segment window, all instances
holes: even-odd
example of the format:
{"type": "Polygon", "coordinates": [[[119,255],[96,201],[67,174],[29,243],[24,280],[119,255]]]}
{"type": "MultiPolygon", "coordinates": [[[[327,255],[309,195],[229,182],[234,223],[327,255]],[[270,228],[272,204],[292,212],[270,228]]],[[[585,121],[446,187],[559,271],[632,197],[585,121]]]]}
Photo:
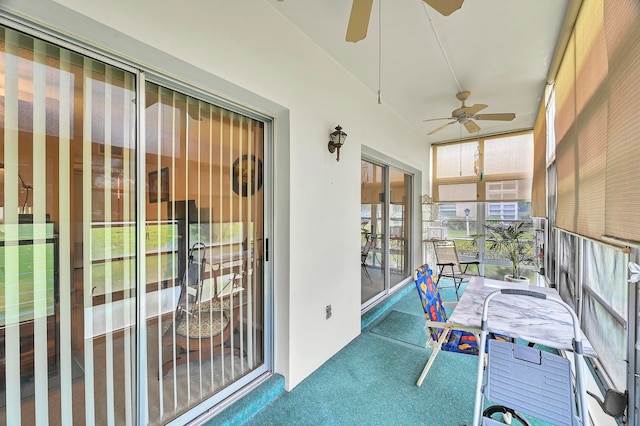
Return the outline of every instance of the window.
{"type": "MultiPolygon", "coordinates": [[[[434,161],[433,198],[437,205],[438,219],[430,222],[427,229],[427,235],[446,237],[455,240],[460,256],[478,258],[483,262],[484,274],[492,278],[502,279],[505,274],[509,274],[508,262],[495,253],[491,253],[483,246],[478,247],[476,236],[484,233],[484,225],[491,221],[524,221],[531,230],[530,237],[533,244],[533,228],[531,216],[531,194],[534,145],[532,131],[436,145],[432,147],[434,161]]],[[[526,275],[531,279],[535,278],[534,272],[536,265],[528,265],[526,275]]]]}
{"type": "Polygon", "coordinates": [[[440,204],[438,207],[439,217],[442,218],[452,218],[456,217],[456,204],[440,204]]]}
{"type": "Polygon", "coordinates": [[[565,302],[572,306],[581,319],[581,327],[598,353],[598,362],[604,374],[607,385],[619,390],[626,389],[627,361],[628,345],[627,336],[629,312],[627,273],[628,254],[619,249],[557,230],[560,257],[558,291],[565,302]]]}
{"type": "Polygon", "coordinates": [[[530,201],[533,170],[533,132],[524,132],[505,136],[481,138],[477,140],[440,144],[432,146],[434,162],[434,172],[433,195],[434,201],[442,203],[453,202],[501,200],[499,201],[530,201]]]}
{"type": "Polygon", "coordinates": [[[518,217],[518,203],[487,203],[487,212],[488,218],[493,220],[497,219],[502,220],[516,220],[518,217]]]}
{"type": "MultiPolygon", "coordinates": [[[[459,202],[451,203],[437,204],[437,218],[428,221],[426,232],[427,238],[445,238],[454,240],[459,254],[464,259],[480,259],[483,265],[485,276],[496,279],[503,279],[505,275],[510,273],[508,261],[477,243],[477,236],[485,233],[484,224],[501,221],[506,222],[521,221],[525,222],[532,253],[534,249],[533,221],[530,215],[531,202],[513,202],[489,203],[459,202]]],[[[534,271],[538,265],[525,265],[525,275],[531,280],[535,279],[534,271]]]]}

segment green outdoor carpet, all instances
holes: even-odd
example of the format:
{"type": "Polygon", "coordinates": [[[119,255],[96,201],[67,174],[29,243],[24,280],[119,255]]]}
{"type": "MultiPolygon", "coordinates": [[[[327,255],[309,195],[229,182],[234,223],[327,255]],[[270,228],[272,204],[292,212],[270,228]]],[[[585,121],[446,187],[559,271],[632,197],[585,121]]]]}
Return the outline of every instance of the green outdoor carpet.
{"type": "Polygon", "coordinates": [[[372,328],[370,332],[396,340],[420,347],[424,347],[426,343],[427,337],[424,327],[425,321],[425,317],[406,313],[394,310],[391,310],[387,316],[377,325],[372,328]]]}
{"type": "MultiPolygon", "coordinates": [[[[390,306],[389,311],[365,328],[360,335],[289,392],[284,392],[257,412],[249,414],[241,420],[229,421],[229,416],[216,416],[206,426],[361,426],[458,426],[471,424],[475,393],[475,385],[478,357],[448,352],[441,352],[421,387],[416,386],[416,382],[432,350],[425,347],[424,312],[415,289],[390,306]],[[416,337],[420,335],[423,340],[418,343],[416,337]],[[407,345],[406,340],[414,341],[407,345]]],[[[443,300],[455,300],[455,293],[451,290],[443,291],[443,300]]],[[[530,420],[533,426],[549,426],[545,422],[530,420]]]]}

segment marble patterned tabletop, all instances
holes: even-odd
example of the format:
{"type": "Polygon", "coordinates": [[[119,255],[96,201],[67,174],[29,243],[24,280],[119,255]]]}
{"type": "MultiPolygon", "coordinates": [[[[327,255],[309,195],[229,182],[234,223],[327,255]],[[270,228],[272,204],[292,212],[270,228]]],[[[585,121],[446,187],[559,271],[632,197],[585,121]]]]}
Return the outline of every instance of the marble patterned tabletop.
{"type": "MultiPolygon", "coordinates": [[[[493,332],[545,345],[556,349],[571,350],[574,331],[570,314],[562,306],[547,300],[523,296],[499,295],[490,300],[488,312],[488,329],[493,332]]],[[[482,277],[471,277],[458,303],[449,319],[450,322],[471,326],[480,327],[484,299],[494,291],[507,288],[523,289],[524,285],[489,279],[482,277]]],[[[546,294],[548,298],[561,300],[556,290],[544,287],[526,286],[526,289],[546,294]]],[[[596,357],[596,352],[583,334],[583,350],[585,355],[596,357]]]]}

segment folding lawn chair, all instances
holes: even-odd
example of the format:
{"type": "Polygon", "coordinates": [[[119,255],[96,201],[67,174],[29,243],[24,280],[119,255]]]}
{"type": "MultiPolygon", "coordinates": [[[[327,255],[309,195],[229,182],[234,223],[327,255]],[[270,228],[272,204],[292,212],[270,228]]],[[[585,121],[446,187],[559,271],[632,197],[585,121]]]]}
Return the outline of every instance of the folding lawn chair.
{"type": "Polygon", "coordinates": [[[459,298],[459,289],[462,282],[468,277],[467,270],[470,265],[475,265],[477,274],[480,275],[479,267],[480,261],[470,261],[460,262],[454,240],[438,240],[433,242],[436,258],[436,262],[438,269],[438,276],[435,282],[440,286],[440,279],[443,277],[451,279],[456,293],[456,297],[459,298]]]}
{"type": "MultiPolygon", "coordinates": [[[[426,263],[415,270],[414,277],[416,286],[426,317],[425,329],[429,335],[428,346],[432,346],[432,352],[417,382],[417,387],[421,385],[437,356],[441,350],[473,355],[479,355],[478,345],[480,329],[476,327],[471,327],[449,322],[439,290],[432,278],[432,271],[426,263]]],[[[455,306],[456,302],[447,302],[447,303],[455,306]]],[[[507,340],[502,336],[495,336],[500,339],[507,340]]]]}

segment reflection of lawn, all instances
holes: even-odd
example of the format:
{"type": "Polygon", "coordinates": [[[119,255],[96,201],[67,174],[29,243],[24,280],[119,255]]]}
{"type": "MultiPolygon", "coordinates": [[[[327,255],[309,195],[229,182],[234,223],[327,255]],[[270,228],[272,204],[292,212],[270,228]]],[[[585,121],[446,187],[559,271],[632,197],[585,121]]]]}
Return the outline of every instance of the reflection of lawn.
{"type": "Polygon", "coordinates": [[[447,233],[450,239],[451,238],[466,238],[471,236],[466,234],[466,230],[447,229],[447,233]]]}
{"type": "MultiPolygon", "coordinates": [[[[7,322],[14,323],[52,315],[54,311],[54,256],[52,243],[46,243],[44,258],[36,260],[34,256],[34,245],[20,245],[18,251],[10,251],[17,254],[18,274],[18,285],[12,285],[5,289],[7,278],[4,266],[14,256],[10,255],[10,259],[5,259],[5,248],[0,246],[0,325],[5,325],[7,311],[18,311],[18,317],[9,318],[7,322]],[[40,281],[41,276],[45,276],[44,280],[40,281]],[[6,306],[7,302],[14,305],[6,306]]],[[[13,284],[15,283],[9,276],[9,281],[13,284]]]]}
{"type": "MultiPolygon", "coordinates": [[[[107,279],[106,281],[107,265],[110,265],[110,271],[111,277],[109,281],[111,292],[134,288],[135,282],[135,258],[124,259],[99,263],[92,265],[92,295],[98,295],[106,293],[107,279]]],[[[151,284],[174,278],[177,273],[177,253],[166,253],[161,255],[146,255],[146,284],[151,284]]]]}
{"type": "Polygon", "coordinates": [[[103,259],[106,257],[106,251],[110,250],[111,257],[120,257],[135,254],[135,227],[132,225],[126,225],[116,226],[104,225],[106,226],[94,227],[91,228],[91,238],[92,260],[103,259]]]}
{"type": "MultiPolygon", "coordinates": [[[[108,258],[124,257],[135,255],[136,227],[132,224],[119,223],[114,225],[93,226],[91,230],[92,260],[100,260],[108,258]],[[109,250],[109,256],[107,256],[107,250],[109,250]]],[[[177,225],[174,223],[160,223],[156,224],[148,223],[145,227],[145,243],[147,253],[154,253],[160,251],[167,251],[176,250],[177,232],[177,225]]]]}

